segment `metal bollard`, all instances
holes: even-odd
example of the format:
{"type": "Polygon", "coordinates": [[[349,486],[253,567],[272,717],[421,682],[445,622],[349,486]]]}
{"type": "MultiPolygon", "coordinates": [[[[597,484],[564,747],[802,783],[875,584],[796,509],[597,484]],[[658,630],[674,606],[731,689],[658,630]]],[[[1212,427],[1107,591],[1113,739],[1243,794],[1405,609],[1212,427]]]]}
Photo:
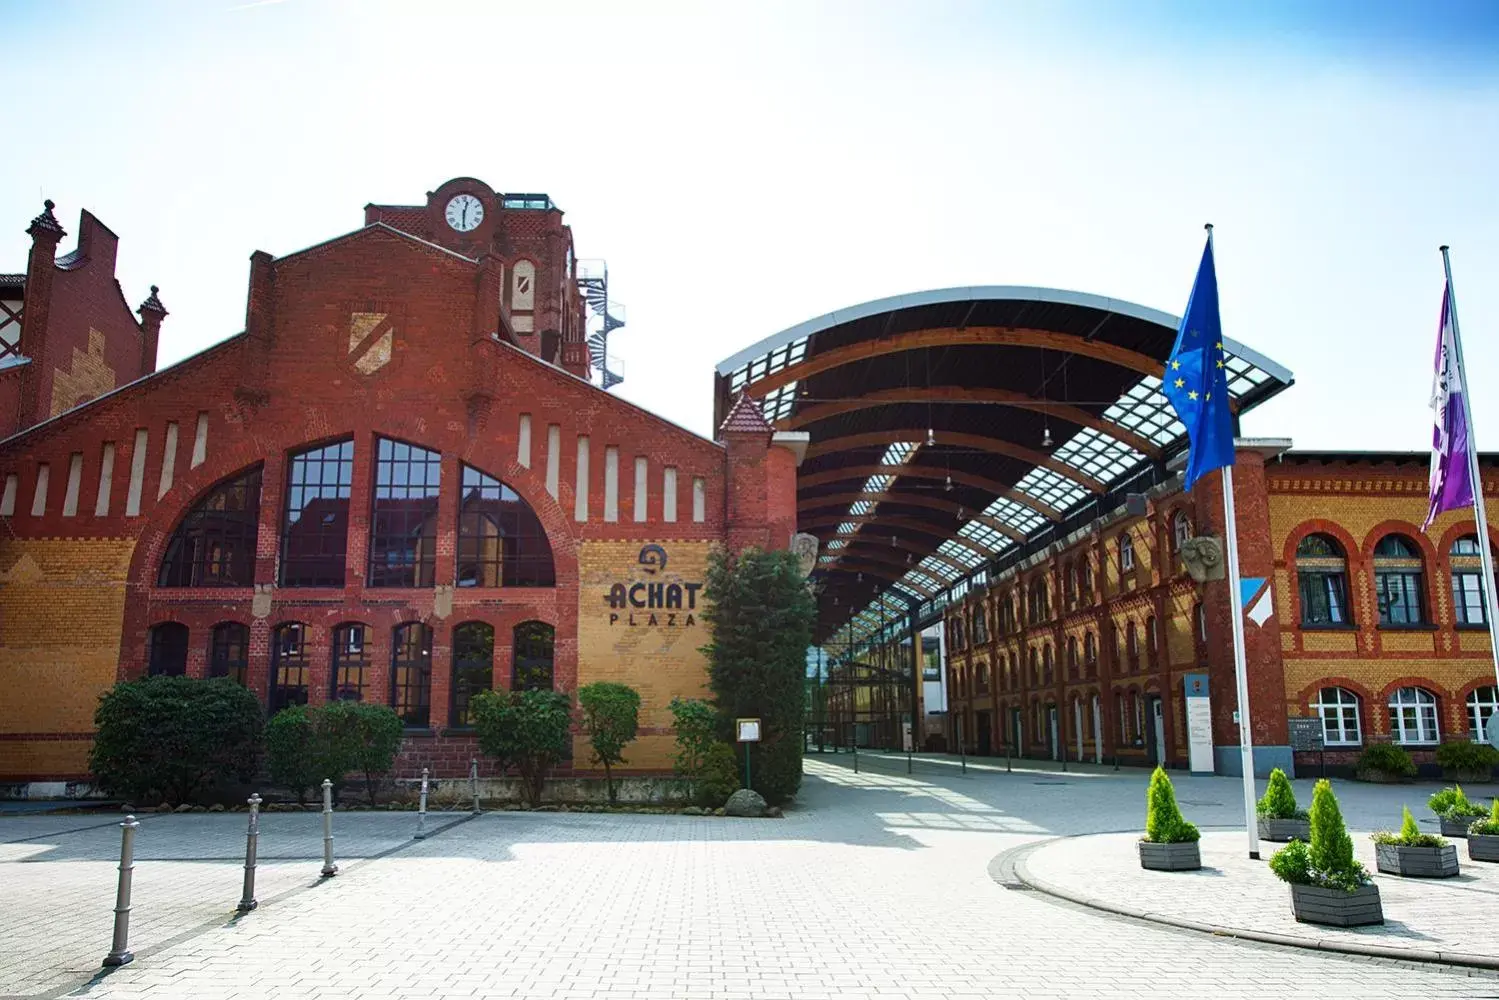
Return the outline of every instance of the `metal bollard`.
{"type": "Polygon", "coordinates": [[[332,825],[333,815],[332,792],[333,784],[330,779],[325,779],[322,784],[323,796],[323,824],[324,862],[321,873],[322,878],[331,877],[338,873],[338,867],[333,860],[333,840],[332,825]]]}
{"type": "Polygon", "coordinates": [[[133,955],[128,948],[129,915],[131,908],[131,897],[133,865],[133,843],[139,824],[134,815],[128,815],[120,824],[122,835],[116,905],[114,909],[113,939],[111,949],[102,963],[104,967],[115,967],[127,964],[133,960],[133,955]]]}
{"type": "Polygon", "coordinates": [[[255,875],[259,828],[259,810],[262,799],[256,792],[247,801],[249,812],[246,853],[242,898],[237,907],[238,912],[244,913],[255,909],[258,905],[255,895],[255,875]]]}
{"type": "Polygon", "coordinates": [[[413,839],[420,840],[426,838],[425,828],[427,809],[429,769],[423,767],[421,780],[417,830],[413,839]]]}
{"type": "Polygon", "coordinates": [[[473,815],[479,815],[481,810],[478,781],[478,767],[476,758],[471,759],[470,775],[471,789],[473,802],[472,811],[473,815]]]}

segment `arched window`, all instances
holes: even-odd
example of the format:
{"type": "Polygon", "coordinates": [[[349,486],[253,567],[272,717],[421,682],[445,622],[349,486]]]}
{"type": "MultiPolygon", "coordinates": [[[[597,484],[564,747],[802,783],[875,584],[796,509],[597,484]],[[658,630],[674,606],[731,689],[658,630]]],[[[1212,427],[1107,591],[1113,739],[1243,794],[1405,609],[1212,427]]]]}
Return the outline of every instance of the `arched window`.
{"type": "Polygon", "coordinates": [[[1388,704],[1391,736],[1394,742],[1405,744],[1436,744],[1439,739],[1436,695],[1421,687],[1404,687],[1396,690],[1391,696],[1388,704]]]}
{"type": "Polygon", "coordinates": [[[1030,680],[1032,687],[1037,687],[1041,684],[1040,675],[1040,670],[1039,651],[1034,647],[1029,648],[1029,658],[1030,680]]]}
{"type": "Polygon", "coordinates": [[[1486,624],[1484,591],[1480,548],[1476,535],[1462,536],[1454,541],[1449,552],[1455,618],[1458,625],[1481,626],[1486,624]]]}
{"type": "Polygon", "coordinates": [[[1091,603],[1092,581],[1091,565],[1085,557],[1080,563],[1078,569],[1080,598],[1086,604],[1091,603]]]}
{"type": "Polygon", "coordinates": [[[1492,685],[1475,688],[1466,698],[1466,706],[1471,738],[1473,742],[1486,742],[1486,728],[1490,719],[1499,709],[1499,689],[1492,685]]]}
{"type": "Polygon", "coordinates": [[[1069,636],[1067,642],[1067,659],[1066,668],[1068,681],[1078,679],[1079,670],[1078,653],[1078,644],[1076,636],[1069,636]]]}
{"type": "Polygon", "coordinates": [[[553,660],[555,631],[552,625],[537,621],[527,621],[516,626],[513,635],[513,659],[512,690],[551,690],[554,686],[554,664],[553,660]]]}
{"type": "Polygon", "coordinates": [[[1142,743],[1145,731],[1145,709],[1143,696],[1137,691],[1133,696],[1133,705],[1134,711],[1133,728],[1136,742],[1142,743]]]}
{"type": "Polygon", "coordinates": [[[286,587],[340,587],[344,584],[349,506],[353,461],[353,440],[347,440],[314,448],[291,456],[288,467],[280,553],[280,585],[286,587]]]}
{"type": "Polygon", "coordinates": [[[1043,682],[1048,685],[1052,683],[1054,679],[1054,665],[1053,648],[1049,643],[1043,647],[1043,682]]]}
{"type": "Polygon", "coordinates": [[[1348,624],[1346,560],[1343,550],[1333,538],[1324,534],[1310,534],[1301,540],[1295,552],[1302,625],[1308,627],[1348,624]]]}
{"type": "Polygon", "coordinates": [[[493,688],[494,629],[486,623],[469,622],[459,625],[453,632],[453,669],[451,726],[471,726],[473,722],[469,709],[471,699],[475,694],[493,688]]]}
{"type": "Polygon", "coordinates": [[[1066,608],[1070,610],[1076,606],[1076,594],[1074,570],[1072,564],[1068,563],[1062,567],[1061,575],[1063,590],[1063,599],[1066,608]]]}
{"type": "Polygon", "coordinates": [[[1084,660],[1087,666],[1088,677],[1096,675],[1097,659],[1097,650],[1096,635],[1091,631],[1087,631],[1084,638],[1084,660]]]}
{"type": "Polygon", "coordinates": [[[361,623],[344,623],[333,630],[332,669],[332,699],[362,702],[370,666],[370,629],[361,623]]]}
{"type": "Polygon", "coordinates": [[[1172,520],[1173,551],[1179,552],[1187,541],[1192,537],[1192,526],[1190,520],[1184,511],[1177,511],[1172,520]]]}
{"type": "Polygon", "coordinates": [[[1130,739],[1129,728],[1129,714],[1127,708],[1126,696],[1121,692],[1117,697],[1117,725],[1120,743],[1128,743],[1130,739]]]}
{"type": "Polygon", "coordinates": [[[1119,535],[1118,547],[1119,551],[1119,561],[1121,572],[1133,571],[1135,564],[1132,536],[1129,532],[1119,535]]]}
{"type": "Polygon", "coordinates": [[[1340,687],[1327,687],[1319,690],[1317,698],[1311,706],[1322,721],[1325,744],[1329,746],[1357,745],[1361,743],[1361,727],[1359,698],[1355,693],[1340,687]]]}
{"type": "Polygon", "coordinates": [[[1384,536],[1374,548],[1375,591],[1380,625],[1417,625],[1425,622],[1422,577],[1422,563],[1419,550],[1414,542],[1398,533],[1384,536]]]}
{"type": "Polygon", "coordinates": [[[987,663],[981,661],[975,665],[976,693],[981,695],[988,694],[990,689],[989,680],[989,669],[987,663]]]}
{"type": "Polygon", "coordinates": [[[1157,621],[1154,616],[1148,616],[1146,623],[1146,649],[1153,663],[1158,650],[1157,621]]]}
{"type": "Polygon", "coordinates": [[[167,545],[158,576],[158,587],[250,587],[253,583],[261,488],[261,468],[257,467],[235,478],[217,485],[198,501],[180,521],[167,545]]]}
{"type": "Polygon", "coordinates": [[[554,565],[549,542],[539,519],[529,505],[509,486],[477,469],[464,465],[462,469],[462,490],[459,511],[457,562],[457,585],[461,587],[550,587],[555,585],[554,565]]]}
{"type": "Polygon", "coordinates": [[[242,685],[247,685],[248,651],[249,630],[246,625],[235,622],[224,622],[214,626],[211,633],[208,677],[227,677],[242,685]]]}
{"type": "Polygon", "coordinates": [[[287,707],[308,704],[308,665],[306,643],[306,626],[300,623],[286,623],[276,627],[272,634],[272,658],[268,716],[273,716],[287,707]]]}
{"type": "Polygon", "coordinates": [[[1139,651],[1138,632],[1135,624],[1132,620],[1127,623],[1126,632],[1126,650],[1129,666],[1132,671],[1139,668],[1139,651]]]}
{"type": "Polygon", "coordinates": [[[974,644],[979,645],[988,643],[987,612],[985,607],[981,605],[973,609],[973,622],[974,644]]]}
{"type": "Polygon", "coordinates": [[[430,724],[432,633],[427,626],[419,622],[396,626],[393,636],[392,673],[392,706],[408,728],[427,728],[430,724]]]}
{"type": "Polygon", "coordinates": [[[186,674],[189,630],[186,625],[175,622],[162,622],[150,628],[148,640],[148,675],[153,676],[182,676],[186,674]]]}
{"type": "Polygon", "coordinates": [[[435,583],[437,511],[441,472],[441,458],[438,452],[381,437],[377,441],[376,474],[370,531],[368,585],[374,587],[431,587],[435,583]]]}

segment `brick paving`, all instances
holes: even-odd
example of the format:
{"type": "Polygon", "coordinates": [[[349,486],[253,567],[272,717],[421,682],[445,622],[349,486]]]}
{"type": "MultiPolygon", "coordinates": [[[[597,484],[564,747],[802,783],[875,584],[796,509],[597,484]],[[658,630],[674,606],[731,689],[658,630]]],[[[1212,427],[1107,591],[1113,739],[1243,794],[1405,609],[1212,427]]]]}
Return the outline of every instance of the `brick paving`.
{"type": "MultiPolygon", "coordinates": [[[[209,822],[236,816],[160,816],[144,823],[142,836],[162,841],[161,860],[138,866],[139,883],[156,880],[157,896],[137,899],[136,963],[84,985],[108,946],[112,864],[68,843],[89,833],[5,844],[0,885],[0,940],[19,943],[20,959],[0,964],[0,992],[114,997],[530,997],[614,1000],[661,997],[713,1000],[964,1000],[968,998],[1160,995],[1426,997],[1499,996],[1499,977],[1232,941],[1102,914],[996,884],[988,866],[1005,851],[1063,834],[1127,828],[1143,813],[1145,774],[972,768],[966,777],[935,761],[918,760],[907,777],[903,759],[862,757],[859,775],[844,757],[811,759],[801,802],[780,821],[645,815],[490,813],[414,843],[392,821],[415,820],[408,815],[338,814],[352,844],[362,837],[373,855],[327,883],[273,898],[270,885],[296,889],[316,881],[316,839],[301,826],[316,816],[282,815],[287,843],[308,844],[308,861],[273,861],[261,909],[237,921],[228,918],[238,894],[238,866],[184,860],[195,850],[210,855],[236,830],[209,822]],[[69,973],[44,982],[56,935],[74,942],[69,973]],[[145,911],[195,907],[192,916],[152,917],[145,911]],[[31,909],[30,920],[9,917],[17,900],[31,909]],[[15,857],[56,841],[52,852],[15,857]],[[90,876],[105,883],[85,898],[90,876]],[[398,849],[374,858],[382,842],[398,849]]],[[[1178,792],[1189,812],[1228,818],[1238,797],[1235,781],[1183,779],[1178,792]]],[[[1347,796],[1348,809],[1384,812],[1391,803],[1359,792],[1347,796]]]]}

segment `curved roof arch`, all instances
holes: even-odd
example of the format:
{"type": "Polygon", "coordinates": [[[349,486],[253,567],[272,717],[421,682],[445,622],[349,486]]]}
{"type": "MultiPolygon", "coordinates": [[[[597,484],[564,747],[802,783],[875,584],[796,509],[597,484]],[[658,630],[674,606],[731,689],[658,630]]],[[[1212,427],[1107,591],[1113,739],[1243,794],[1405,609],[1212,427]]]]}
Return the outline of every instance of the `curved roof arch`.
{"type": "MultiPolygon", "coordinates": [[[[1066,289],[996,285],[933,289],[878,299],[825,313],[765,338],[722,361],[716,368],[716,423],[741,394],[757,402],[777,429],[806,431],[811,441],[799,473],[797,504],[803,529],[819,535],[823,550],[816,567],[823,639],[854,618],[871,600],[858,568],[870,569],[870,547],[883,541],[897,558],[873,561],[885,568],[918,556],[908,571],[875,597],[910,602],[912,620],[927,620],[997,569],[1122,503],[1125,489],[1139,490],[1170,475],[1166,465],[1186,447],[1185,431],[1159,389],[1162,366],[1175,340],[1178,316],[1124,300],[1066,289]]],[[[1231,396],[1239,414],[1292,384],[1292,372],[1237,340],[1224,338],[1231,396]]]]}

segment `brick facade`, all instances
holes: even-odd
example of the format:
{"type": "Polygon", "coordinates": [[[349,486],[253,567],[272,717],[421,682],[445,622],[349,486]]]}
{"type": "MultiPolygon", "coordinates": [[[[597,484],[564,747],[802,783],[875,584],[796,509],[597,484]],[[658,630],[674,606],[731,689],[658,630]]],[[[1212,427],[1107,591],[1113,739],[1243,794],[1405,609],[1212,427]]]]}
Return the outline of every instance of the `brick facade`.
{"type": "Polygon", "coordinates": [[[790,530],[772,501],[795,489],[768,479],[795,475],[769,431],[735,433],[727,444],[703,439],[590,385],[570,232],[554,207],[506,208],[509,198],[470,178],[439,186],[423,206],[368,206],[365,228],[282,258],[253,254],[244,333],[0,444],[0,473],[16,483],[0,552],[0,682],[6,690],[38,693],[0,704],[0,781],[83,777],[95,700],[113,681],[146,672],[153,627],[174,622],[187,627],[186,673],[206,675],[214,625],[236,622],[249,628],[247,684],[264,700],[272,684],[272,640],[280,624],[302,624],[310,704],[331,697],[333,629],[348,622],[367,627],[365,698],[390,699],[396,627],[418,621],[430,629],[430,725],[408,740],[402,768],[465,774],[474,741],[451,727],[454,630],[469,621],[493,627],[493,685],[510,687],[515,626],[537,621],[553,628],[554,685],[567,691],[596,678],[625,680],[643,694],[642,738],[631,767],[667,768],[665,706],[672,696],[703,690],[702,625],[638,612],[610,622],[612,584],[645,601],[653,583],[700,580],[708,548],[715,543],[785,547],[790,530]],[[369,576],[377,443],[382,438],[438,452],[440,481],[430,528],[435,561],[431,586],[376,586],[369,576]],[[553,586],[456,586],[460,489],[464,466],[505,483],[534,514],[552,554],[553,586]],[[288,478],[292,456],[333,441],[352,441],[342,587],[280,586],[286,505],[301,494],[288,478]],[[159,573],[176,529],[214,487],[259,469],[259,493],[248,575],[233,586],[163,586],[159,573]],[[444,208],[457,194],[472,195],[485,209],[481,226],[463,233],[446,226],[444,208]]]}
{"type": "MultiPolygon", "coordinates": [[[[1176,546],[1178,516],[1187,534],[1223,536],[1222,481],[1214,474],[1188,496],[1168,485],[1150,494],[1143,517],[1116,512],[969,595],[946,612],[949,707],[963,722],[967,749],[1052,757],[1050,711],[1056,708],[1059,743],[1069,758],[1144,764],[1155,758],[1151,699],[1160,698],[1165,762],[1186,766],[1184,674],[1206,672],[1213,704],[1213,737],[1220,771],[1237,768],[1236,699],[1227,582],[1194,583],[1181,564],[1176,546]],[[1122,568],[1121,540],[1130,538],[1134,569],[1122,568]],[[1029,604],[1037,587],[1047,594],[1044,605],[1029,604]]],[[[1399,688],[1418,688],[1435,696],[1440,741],[1469,738],[1469,695],[1495,685],[1488,633],[1482,625],[1458,624],[1453,608],[1452,542],[1474,532],[1471,513],[1448,513],[1423,532],[1427,479],[1426,456],[1282,454],[1241,447],[1234,473],[1241,574],[1271,579],[1275,614],[1261,626],[1244,623],[1257,768],[1290,758],[1287,719],[1312,715],[1323,688],[1342,687],[1358,696],[1359,741],[1326,751],[1327,765],[1348,767],[1367,744],[1392,740],[1388,702],[1399,688]],[[1374,589],[1374,547],[1390,532],[1408,537],[1420,547],[1425,623],[1411,626],[1381,625],[1374,589]],[[1312,532],[1333,537],[1346,554],[1347,623],[1305,625],[1296,569],[1297,546],[1312,532]]],[[[1431,765],[1434,743],[1407,742],[1418,765],[1431,765]]],[[[1485,497],[1499,497],[1499,474],[1484,460],[1485,497]]],[[[1316,753],[1296,753],[1296,765],[1304,769],[1324,763],[1316,753]]],[[[1491,512],[1490,540],[1499,540],[1491,512]]]]}

